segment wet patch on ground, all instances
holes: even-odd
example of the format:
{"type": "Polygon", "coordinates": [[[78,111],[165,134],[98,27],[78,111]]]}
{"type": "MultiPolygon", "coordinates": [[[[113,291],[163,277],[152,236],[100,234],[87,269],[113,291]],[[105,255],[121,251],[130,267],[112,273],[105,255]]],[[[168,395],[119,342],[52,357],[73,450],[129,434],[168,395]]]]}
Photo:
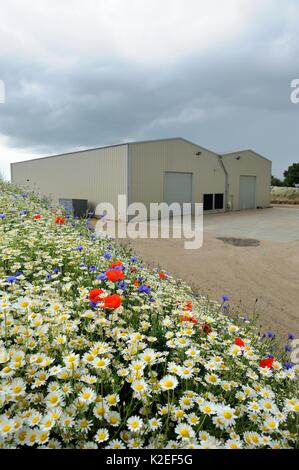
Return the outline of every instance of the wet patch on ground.
{"type": "Polygon", "coordinates": [[[255,247],[260,246],[260,241],[255,239],[245,239],[241,238],[225,237],[217,237],[217,239],[223,241],[224,243],[232,245],[238,247],[255,247]]]}

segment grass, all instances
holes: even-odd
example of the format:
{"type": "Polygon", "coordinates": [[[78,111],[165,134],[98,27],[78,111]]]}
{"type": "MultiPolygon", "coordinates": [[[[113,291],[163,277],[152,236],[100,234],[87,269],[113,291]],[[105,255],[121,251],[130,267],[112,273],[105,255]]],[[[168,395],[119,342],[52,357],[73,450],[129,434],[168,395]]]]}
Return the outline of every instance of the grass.
{"type": "Polygon", "coordinates": [[[271,188],[271,203],[274,204],[279,204],[298,205],[299,203],[299,188],[281,187],[275,187],[275,186],[271,188]]]}

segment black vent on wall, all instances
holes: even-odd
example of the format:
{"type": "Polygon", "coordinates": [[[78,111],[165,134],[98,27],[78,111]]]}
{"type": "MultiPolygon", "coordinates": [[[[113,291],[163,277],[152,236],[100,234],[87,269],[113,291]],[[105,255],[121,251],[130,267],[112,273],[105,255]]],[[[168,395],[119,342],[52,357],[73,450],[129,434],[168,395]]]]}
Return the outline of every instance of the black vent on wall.
{"type": "Polygon", "coordinates": [[[213,194],[204,194],[203,199],[203,210],[205,211],[209,210],[213,210],[213,194]]]}
{"type": "Polygon", "coordinates": [[[219,209],[223,209],[224,205],[224,194],[215,194],[215,210],[219,209]]]}
{"type": "Polygon", "coordinates": [[[59,199],[59,204],[63,206],[65,208],[67,215],[72,214],[76,217],[84,217],[87,215],[88,207],[88,202],[87,200],[79,199],[59,199]]]}

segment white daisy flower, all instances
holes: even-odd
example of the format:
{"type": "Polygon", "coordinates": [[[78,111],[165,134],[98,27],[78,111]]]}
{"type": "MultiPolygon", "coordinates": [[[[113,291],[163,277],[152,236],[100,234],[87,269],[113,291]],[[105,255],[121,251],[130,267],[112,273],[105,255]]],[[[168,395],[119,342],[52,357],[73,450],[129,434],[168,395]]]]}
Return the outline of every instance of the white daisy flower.
{"type": "Polygon", "coordinates": [[[160,381],[160,385],[163,391],[164,390],[172,390],[176,388],[178,384],[178,381],[176,377],[172,375],[168,375],[161,379],[160,381]]]}
{"type": "Polygon", "coordinates": [[[104,428],[100,428],[97,432],[94,438],[95,438],[96,442],[101,443],[107,441],[109,438],[109,434],[108,430],[104,428]]]}
{"type": "Polygon", "coordinates": [[[175,431],[179,438],[184,439],[190,439],[194,437],[195,436],[195,432],[192,427],[189,424],[183,423],[176,425],[175,431]]]}
{"type": "Polygon", "coordinates": [[[127,425],[128,429],[132,432],[137,432],[135,433],[141,432],[143,425],[143,420],[137,416],[131,416],[127,421],[127,425]]]}

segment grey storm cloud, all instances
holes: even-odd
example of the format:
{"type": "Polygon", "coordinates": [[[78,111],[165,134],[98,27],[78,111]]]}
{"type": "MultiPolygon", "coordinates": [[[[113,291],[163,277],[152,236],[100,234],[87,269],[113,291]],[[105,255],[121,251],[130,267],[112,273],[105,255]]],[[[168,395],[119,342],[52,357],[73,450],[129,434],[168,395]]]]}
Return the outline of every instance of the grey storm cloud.
{"type": "MultiPolygon", "coordinates": [[[[16,149],[28,149],[29,154],[51,154],[63,151],[118,143],[129,140],[182,136],[218,152],[252,148],[273,160],[273,172],[278,175],[292,162],[298,160],[296,136],[299,122],[299,107],[290,102],[290,81],[299,76],[298,63],[299,41],[286,19],[274,13],[264,27],[252,27],[241,40],[199,52],[195,50],[172,61],[144,62],[114,55],[79,54],[80,60],[62,61],[57,50],[57,63],[54,54],[48,62],[31,56],[30,51],[21,57],[8,54],[0,60],[0,77],[6,83],[6,103],[0,110],[0,134],[7,137],[9,145],[16,149]]],[[[298,14],[299,6],[294,11],[298,14]]]]}

